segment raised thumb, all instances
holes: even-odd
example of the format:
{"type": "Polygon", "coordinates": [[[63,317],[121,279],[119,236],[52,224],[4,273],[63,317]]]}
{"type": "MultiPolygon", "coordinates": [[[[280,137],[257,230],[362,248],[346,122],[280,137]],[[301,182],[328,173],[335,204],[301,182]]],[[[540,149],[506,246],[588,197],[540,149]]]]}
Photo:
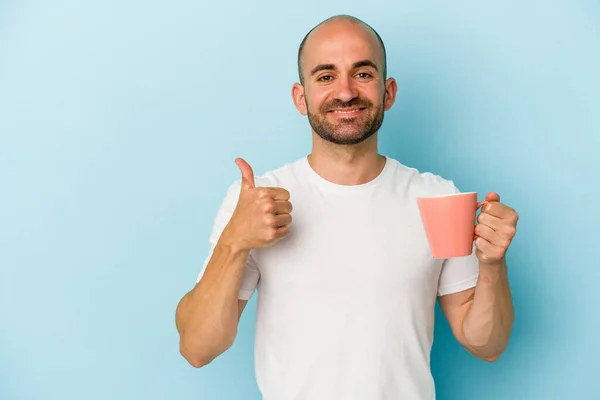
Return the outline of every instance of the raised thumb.
{"type": "Polygon", "coordinates": [[[236,158],[235,161],[236,164],[239,168],[241,172],[242,176],[242,189],[249,189],[255,187],[254,176],[253,171],[251,167],[244,159],[240,158],[236,158]]]}

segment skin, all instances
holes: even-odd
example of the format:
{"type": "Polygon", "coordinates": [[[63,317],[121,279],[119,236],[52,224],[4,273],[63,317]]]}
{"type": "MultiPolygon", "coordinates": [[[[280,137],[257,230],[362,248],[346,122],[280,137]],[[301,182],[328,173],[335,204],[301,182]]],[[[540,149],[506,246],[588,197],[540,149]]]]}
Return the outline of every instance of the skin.
{"type": "MultiPolygon", "coordinates": [[[[398,86],[393,78],[383,79],[383,53],[375,35],[364,26],[342,18],[320,26],[307,41],[302,65],[303,69],[304,85],[294,84],[292,91],[295,106],[302,115],[314,114],[338,127],[339,136],[356,139],[356,132],[332,113],[324,114],[323,105],[334,104],[336,100],[346,104],[353,99],[365,99],[375,105],[381,104],[385,111],[389,110],[394,102],[398,86]],[[364,60],[372,61],[377,68],[367,66],[356,68],[355,63],[364,60]],[[321,65],[329,65],[333,68],[319,69],[321,65]]],[[[479,216],[475,232],[476,255],[479,261],[480,273],[476,287],[460,292],[438,297],[440,306],[457,340],[474,356],[490,362],[497,360],[507,347],[514,319],[514,312],[508,278],[506,259],[506,252],[515,235],[518,216],[513,209],[499,202],[500,198],[496,193],[489,193],[486,198],[487,202],[479,216]]],[[[339,184],[355,185],[364,183],[376,177],[382,170],[384,162],[378,153],[376,133],[360,143],[349,145],[342,145],[325,140],[313,130],[313,146],[309,161],[314,170],[326,179],[339,184]]]]}
{"type": "MultiPolygon", "coordinates": [[[[326,180],[343,185],[355,185],[365,183],[380,175],[386,159],[378,153],[378,129],[383,119],[383,113],[393,106],[397,91],[396,80],[383,76],[384,64],[383,51],[374,33],[362,24],[345,18],[335,18],[314,29],[307,39],[303,52],[301,67],[303,83],[295,83],[292,88],[292,99],[299,112],[308,117],[312,127],[312,150],[308,157],[311,167],[326,180]]],[[[239,201],[230,221],[224,230],[203,276],[193,289],[181,299],[176,312],[176,323],[180,338],[180,353],[195,367],[206,365],[231,346],[236,336],[239,319],[247,302],[237,298],[245,263],[251,249],[274,245],[288,233],[292,209],[288,191],[282,188],[261,188],[255,186],[252,168],[242,159],[235,159],[243,178],[239,201]]],[[[479,261],[480,275],[475,288],[439,297],[439,303],[457,340],[474,356],[487,361],[496,361],[507,346],[514,318],[506,264],[506,253],[515,234],[518,216],[514,210],[501,203],[498,194],[489,193],[475,228],[476,255],[479,261]]]]}
{"type": "Polygon", "coordinates": [[[216,245],[212,256],[200,281],[179,302],[176,312],[176,324],[180,337],[180,353],[193,366],[198,368],[208,364],[232,345],[236,337],[239,320],[248,301],[237,299],[246,262],[251,249],[261,248],[273,245],[287,235],[291,221],[292,206],[289,192],[282,188],[271,188],[255,187],[253,169],[242,159],[238,158],[236,162],[242,174],[240,193],[236,207],[229,222],[223,231],[216,245]]]}
{"type": "MultiPolygon", "coordinates": [[[[392,78],[385,80],[383,76],[383,53],[375,35],[362,25],[341,19],[332,21],[316,28],[308,38],[305,45],[302,64],[303,68],[304,85],[297,83],[293,85],[292,96],[295,106],[302,115],[312,115],[337,128],[338,139],[350,141],[356,140],[359,135],[357,131],[363,121],[374,116],[379,108],[387,112],[394,103],[397,90],[396,81],[392,78]],[[354,102],[360,104],[367,102],[373,106],[352,116],[356,121],[343,121],[348,117],[331,112],[323,113],[323,104],[327,110],[354,108],[358,107],[340,107],[340,105],[354,102]],[[315,73],[311,73],[315,69],[328,65],[334,68],[321,69],[315,73]],[[357,68],[355,64],[364,61],[371,63],[357,68]]],[[[385,158],[378,154],[377,133],[358,143],[344,145],[325,140],[312,129],[312,150],[308,158],[311,167],[325,179],[342,185],[353,185],[367,182],[378,176],[385,164],[385,158]]]]}
{"type": "Polygon", "coordinates": [[[493,362],[497,360],[507,347],[512,329],[514,318],[514,311],[508,276],[508,267],[506,261],[506,253],[516,233],[518,214],[511,208],[501,203],[499,195],[495,193],[489,193],[486,197],[487,203],[478,217],[478,223],[475,227],[475,237],[476,255],[479,261],[479,277],[475,287],[461,292],[439,297],[440,306],[447,319],[455,337],[471,354],[486,361],[493,362]]]}

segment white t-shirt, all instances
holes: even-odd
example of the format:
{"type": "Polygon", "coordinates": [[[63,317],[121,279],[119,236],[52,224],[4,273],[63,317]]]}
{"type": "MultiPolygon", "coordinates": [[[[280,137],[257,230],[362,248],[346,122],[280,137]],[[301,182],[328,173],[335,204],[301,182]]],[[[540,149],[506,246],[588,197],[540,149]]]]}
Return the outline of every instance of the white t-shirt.
{"type": "MultiPolygon", "coordinates": [[[[257,383],[264,400],[362,400],[435,399],[435,388],[430,369],[430,353],[433,337],[436,296],[461,291],[474,286],[478,276],[478,262],[474,255],[446,260],[432,259],[415,197],[458,192],[453,182],[430,173],[421,173],[388,157],[384,169],[376,179],[362,185],[345,186],[332,183],[320,177],[304,157],[254,179],[256,186],[282,187],[288,190],[293,208],[289,235],[271,247],[251,251],[239,294],[239,299],[250,299],[256,288],[258,297],[255,342],[255,366],[257,383]]],[[[213,247],[236,205],[240,189],[240,180],[231,185],[216,218],[210,242],[213,247]]]]}

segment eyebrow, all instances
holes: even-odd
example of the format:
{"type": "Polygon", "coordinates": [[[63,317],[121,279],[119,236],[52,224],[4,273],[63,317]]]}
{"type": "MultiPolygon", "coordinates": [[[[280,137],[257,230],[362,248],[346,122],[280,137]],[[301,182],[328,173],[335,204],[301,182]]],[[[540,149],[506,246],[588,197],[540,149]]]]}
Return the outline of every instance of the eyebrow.
{"type": "MultiPolygon", "coordinates": [[[[314,67],[311,71],[311,76],[321,71],[326,70],[337,70],[337,68],[332,64],[321,64],[314,67]]],[[[378,69],[375,63],[370,60],[366,59],[357,62],[353,64],[353,68],[367,67],[371,67],[378,71],[378,69]]]]}

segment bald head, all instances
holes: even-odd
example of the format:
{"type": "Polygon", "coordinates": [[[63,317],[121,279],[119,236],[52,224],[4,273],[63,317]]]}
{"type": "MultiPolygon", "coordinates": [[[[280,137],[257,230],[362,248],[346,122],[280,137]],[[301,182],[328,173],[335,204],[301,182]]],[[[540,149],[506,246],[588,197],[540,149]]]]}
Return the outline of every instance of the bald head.
{"type": "Polygon", "coordinates": [[[310,46],[313,39],[318,40],[322,40],[327,37],[328,31],[339,29],[352,29],[359,33],[365,34],[367,38],[371,39],[374,46],[378,47],[377,52],[381,57],[376,61],[380,68],[384,79],[387,77],[386,52],[384,44],[378,33],[370,26],[361,20],[355,17],[347,15],[338,15],[329,18],[323,21],[309,31],[303,39],[299,47],[297,60],[300,83],[304,84],[305,77],[303,73],[305,48],[310,46]]]}

